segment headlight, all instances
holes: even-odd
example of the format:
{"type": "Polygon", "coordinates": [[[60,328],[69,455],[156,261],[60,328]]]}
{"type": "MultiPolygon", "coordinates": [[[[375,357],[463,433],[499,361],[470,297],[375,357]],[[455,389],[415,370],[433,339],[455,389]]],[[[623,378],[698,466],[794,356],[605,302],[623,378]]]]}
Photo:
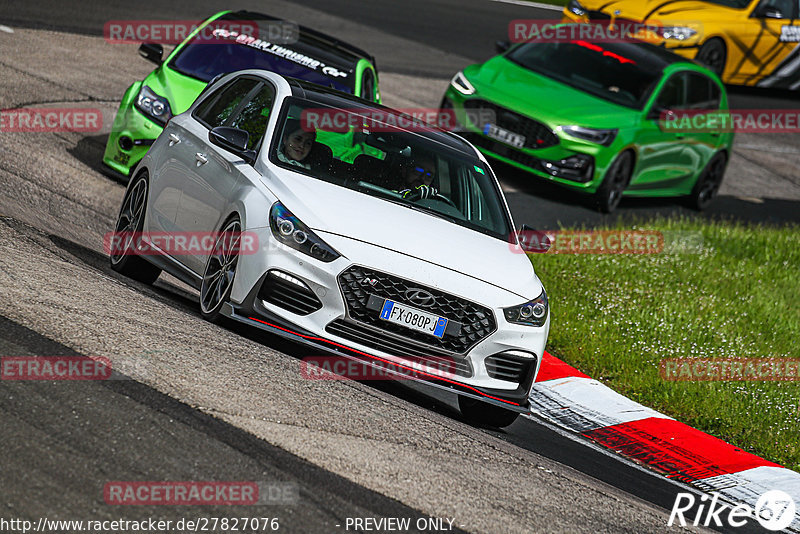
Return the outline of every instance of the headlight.
{"type": "Polygon", "coordinates": [[[518,306],[509,307],[504,309],[504,315],[506,320],[511,323],[540,327],[544,325],[546,321],[548,313],[548,303],[547,294],[543,288],[541,295],[532,301],[518,306]]]}
{"type": "Polygon", "coordinates": [[[157,95],[147,86],[142,86],[136,100],[135,107],[161,125],[165,125],[172,115],[169,103],[166,99],[157,95]]]}
{"type": "Polygon", "coordinates": [[[455,74],[451,80],[451,84],[455,89],[461,93],[466,95],[470,95],[475,93],[475,88],[467,79],[464,75],[460,70],[459,72],[455,74]]]}
{"type": "Polygon", "coordinates": [[[665,39],[683,41],[688,39],[697,34],[697,30],[692,28],[679,26],[664,26],[659,28],[658,33],[665,39]]]}
{"type": "Polygon", "coordinates": [[[590,141],[605,146],[610,146],[613,142],[618,132],[618,129],[595,129],[578,126],[561,126],[561,130],[571,136],[577,138],[590,141]]]}
{"type": "Polygon", "coordinates": [[[323,262],[330,262],[340,257],[340,254],[327,244],[297,218],[284,206],[279,201],[272,206],[270,213],[270,225],[273,235],[283,244],[299,251],[323,262]]]}
{"type": "Polygon", "coordinates": [[[582,16],[586,14],[586,9],[576,0],[570,0],[567,7],[568,11],[578,16],[582,16]]]}

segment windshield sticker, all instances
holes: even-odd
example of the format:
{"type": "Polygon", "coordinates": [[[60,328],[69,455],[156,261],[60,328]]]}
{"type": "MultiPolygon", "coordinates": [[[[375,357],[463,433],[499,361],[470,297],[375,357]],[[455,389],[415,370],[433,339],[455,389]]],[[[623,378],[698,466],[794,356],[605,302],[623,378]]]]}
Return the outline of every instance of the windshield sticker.
{"type": "Polygon", "coordinates": [[[215,36],[224,39],[232,40],[239,44],[249,46],[296,63],[312,70],[319,71],[331,77],[346,78],[349,73],[337,69],[311,57],[295,51],[283,46],[262,40],[243,33],[222,29],[218,29],[213,32],[215,36]]]}
{"type": "Polygon", "coordinates": [[[781,28],[780,42],[800,42],[800,26],[788,25],[784,25],[781,28]]]}

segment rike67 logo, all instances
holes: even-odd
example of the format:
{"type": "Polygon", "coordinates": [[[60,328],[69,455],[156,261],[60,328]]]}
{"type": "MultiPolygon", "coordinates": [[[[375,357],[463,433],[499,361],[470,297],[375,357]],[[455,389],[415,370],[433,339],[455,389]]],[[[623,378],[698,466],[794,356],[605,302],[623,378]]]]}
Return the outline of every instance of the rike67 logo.
{"type": "Polygon", "coordinates": [[[762,527],[770,531],[782,531],[791,525],[795,518],[796,504],[791,496],[781,490],[770,490],[760,496],[753,507],[747,504],[738,504],[732,507],[719,502],[720,495],[716,493],[700,497],[700,503],[695,512],[689,513],[695,505],[696,499],[692,493],[679,493],[673,506],[667,525],[672,526],[677,521],[680,526],[687,527],[687,519],[694,526],[712,526],[723,527],[723,520],[731,527],[741,527],[745,525],[748,518],[755,517],[762,527]],[[684,516],[685,512],[694,518],[684,516]]]}

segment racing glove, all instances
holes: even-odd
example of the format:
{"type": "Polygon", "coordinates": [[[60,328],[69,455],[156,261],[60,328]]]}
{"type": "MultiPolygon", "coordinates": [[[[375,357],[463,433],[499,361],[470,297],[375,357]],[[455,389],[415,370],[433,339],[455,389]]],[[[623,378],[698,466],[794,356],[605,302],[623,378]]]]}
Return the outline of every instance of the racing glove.
{"type": "Polygon", "coordinates": [[[425,185],[421,185],[414,188],[408,188],[399,192],[404,199],[412,200],[432,198],[438,194],[438,190],[431,186],[425,185]]]}

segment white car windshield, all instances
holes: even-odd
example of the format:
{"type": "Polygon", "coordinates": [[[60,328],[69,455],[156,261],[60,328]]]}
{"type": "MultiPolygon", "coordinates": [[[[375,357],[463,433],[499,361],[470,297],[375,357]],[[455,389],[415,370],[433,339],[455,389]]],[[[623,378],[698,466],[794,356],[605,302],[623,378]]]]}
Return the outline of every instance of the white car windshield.
{"type": "Polygon", "coordinates": [[[449,220],[454,223],[504,240],[509,240],[511,226],[503,200],[489,167],[478,158],[435,140],[435,136],[423,134],[430,127],[385,109],[359,108],[345,110],[306,100],[291,98],[286,101],[272,144],[270,158],[274,163],[309,176],[449,220]]]}

